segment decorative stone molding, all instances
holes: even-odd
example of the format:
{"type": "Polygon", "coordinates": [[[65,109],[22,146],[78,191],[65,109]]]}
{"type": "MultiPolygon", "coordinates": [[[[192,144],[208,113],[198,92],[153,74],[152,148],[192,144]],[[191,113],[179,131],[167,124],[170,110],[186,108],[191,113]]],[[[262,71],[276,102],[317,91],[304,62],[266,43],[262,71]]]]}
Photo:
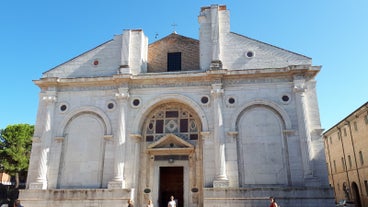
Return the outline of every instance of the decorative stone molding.
{"type": "Polygon", "coordinates": [[[41,141],[40,137],[32,137],[32,142],[35,143],[41,143],[41,141]]]}
{"type": "Polygon", "coordinates": [[[295,130],[288,129],[284,129],[286,130],[283,130],[283,134],[287,136],[290,136],[295,135],[295,130]]]}
{"type": "Polygon", "coordinates": [[[129,137],[133,139],[134,139],[135,142],[138,143],[142,141],[142,135],[140,134],[129,134],[129,137]]]}
{"type": "Polygon", "coordinates": [[[55,137],[54,140],[58,143],[62,143],[64,141],[65,137],[55,137]]]}
{"type": "Polygon", "coordinates": [[[203,131],[201,132],[200,133],[201,137],[204,139],[209,139],[210,138],[210,134],[212,134],[208,131],[203,131]]]}
{"type": "Polygon", "coordinates": [[[103,139],[106,141],[112,141],[113,139],[113,135],[104,135],[103,139]]]}
{"type": "Polygon", "coordinates": [[[235,138],[237,137],[238,133],[238,131],[228,131],[227,134],[232,137],[235,138]]]}

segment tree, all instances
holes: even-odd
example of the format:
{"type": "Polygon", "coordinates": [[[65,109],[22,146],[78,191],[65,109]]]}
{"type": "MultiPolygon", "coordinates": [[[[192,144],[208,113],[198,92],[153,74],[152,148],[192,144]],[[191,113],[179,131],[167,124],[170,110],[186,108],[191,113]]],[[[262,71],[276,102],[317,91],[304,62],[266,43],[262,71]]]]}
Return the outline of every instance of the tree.
{"type": "Polygon", "coordinates": [[[27,172],[29,161],[31,149],[33,132],[34,132],[34,126],[27,124],[16,124],[14,125],[10,125],[5,128],[0,130],[0,149],[1,167],[4,172],[12,176],[15,176],[16,183],[15,184],[15,188],[19,188],[19,173],[27,172]]]}

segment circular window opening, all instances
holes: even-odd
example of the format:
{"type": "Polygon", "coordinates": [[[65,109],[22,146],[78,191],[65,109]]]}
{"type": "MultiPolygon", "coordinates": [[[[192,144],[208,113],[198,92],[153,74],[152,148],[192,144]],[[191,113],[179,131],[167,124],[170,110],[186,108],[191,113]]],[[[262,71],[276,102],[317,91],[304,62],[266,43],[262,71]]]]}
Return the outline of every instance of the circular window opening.
{"type": "Polygon", "coordinates": [[[138,106],[140,104],[140,100],[138,99],[134,99],[133,101],[133,105],[136,106],[138,106]]]}
{"type": "Polygon", "coordinates": [[[114,107],[114,103],[108,103],[107,108],[109,109],[113,109],[114,107]]]}
{"type": "Polygon", "coordinates": [[[228,103],[230,104],[234,104],[235,103],[235,99],[231,97],[231,98],[228,99],[228,103]]]}
{"type": "Polygon", "coordinates": [[[209,100],[208,97],[204,96],[201,98],[201,102],[204,104],[207,104],[209,100]]]}
{"type": "Polygon", "coordinates": [[[281,97],[283,98],[282,99],[284,102],[288,102],[290,100],[289,96],[285,95],[281,97]]]}
{"type": "Polygon", "coordinates": [[[247,57],[250,58],[254,57],[254,52],[250,51],[249,50],[246,54],[247,57]]]}
{"type": "Polygon", "coordinates": [[[94,60],[93,63],[94,66],[96,66],[100,63],[99,62],[98,60],[94,60]]]}
{"type": "Polygon", "coordinates": [[[67,106],[65,105],[61,105],[60,108],[61,111],[65,111],[67,108],[67,106]]]}

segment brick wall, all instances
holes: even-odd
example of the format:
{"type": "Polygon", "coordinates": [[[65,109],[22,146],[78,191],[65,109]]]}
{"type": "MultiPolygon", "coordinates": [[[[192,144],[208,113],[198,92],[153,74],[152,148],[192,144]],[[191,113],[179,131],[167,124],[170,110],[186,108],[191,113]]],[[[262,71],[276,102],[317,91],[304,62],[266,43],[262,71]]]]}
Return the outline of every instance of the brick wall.
{"type": "Polygon", "coordinates": [[[174,52],[181,52],[181,70],[186,71],[199,70],[199,41],[194,39],[189,38],[173,33],[172,34],[160,40],[149,45],[148,52],[148,72],[167,72],[167,54],[174,52]]]}

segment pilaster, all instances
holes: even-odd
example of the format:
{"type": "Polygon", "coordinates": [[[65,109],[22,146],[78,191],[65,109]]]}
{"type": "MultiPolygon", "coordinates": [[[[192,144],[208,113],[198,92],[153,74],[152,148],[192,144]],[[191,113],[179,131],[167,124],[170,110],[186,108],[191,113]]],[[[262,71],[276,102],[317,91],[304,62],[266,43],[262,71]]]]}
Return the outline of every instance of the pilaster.
{"type": "Polygon", "coordinates": [[[119,111],[118,112],[118,123],[116,133],[114,137],[115,150],[114,163],[114,177],[108,184],[108,189],[120,189],[125,188],[125,177],[124,172],[125,174],[126,154],[125,156],[126,150],[126,145],[127,129],[126,125],[127,107],[127,102],[129,95],[128,88],[119,88],[117,93],[115,95],[119,111]]]}
{"type": "Polygon", "coordinates": [[[56,98],[56,92],[52,91],[46,93],[42,98],[43,103],[46,108],[44,115],[44,120],[42,128],[42,135],[40,139],[40,155],[37,172],[37,177],[35,181],[30,183],[29,188],[32,189],[47,189],[47,177],[49,154],[50,148],[51,146],[52,128],[53,115],[55,106],[56,98]]]}
{"type": "Polygon", "coordinates": [[[225,146],[225,136],[223,118],[223,99],[222,101],[224,91],[222,87],[222,84],[218,83],[219,84],[212,84],[211,94],[213,98],[214,122],[214,135],[215,159],[216,175],[212,185],[215,187],[229,187],[229,181],[227,177],[226,170],[225,146]]]}

